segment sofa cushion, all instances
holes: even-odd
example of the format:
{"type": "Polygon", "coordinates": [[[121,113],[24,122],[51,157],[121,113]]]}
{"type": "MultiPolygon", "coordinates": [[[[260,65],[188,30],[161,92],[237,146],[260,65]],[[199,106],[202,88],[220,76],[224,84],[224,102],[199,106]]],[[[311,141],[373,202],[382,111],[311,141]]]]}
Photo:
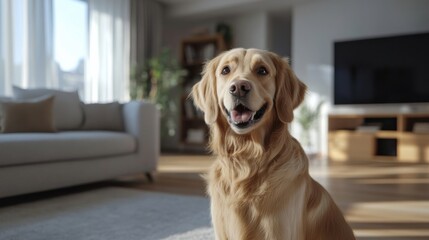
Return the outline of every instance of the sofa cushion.
{"type": "Polygon", "coordinates": [[[83,113],[78,93],[77,91],[69,92],[57,90],[49,89],[23,89],[13,86],[14,97],[17,99],[30,99],[40,97],[46,95],[51,95],[55,96],[54,107],[54,115],[55,127],[59,130],[75,130],[82,126],[83,120],[83,113]]]}
{"type": "Polygon", "coordinates": [[[2,119],[2,113],[1,104],[5,102],[8,102],[13,101],[13,98],[0,96],[0,131],[2,127],[1,125],[2,119]]]}
{"type": "Polygon", "coordinates": [[[129,154],[136,151],[136,141],[134,137],[126,133],[120,132],[96,131],[69,131],[71,132],[48,133],[26,133],[0,134],[0,167],[13,165],[55,161],[59,161],[76,160],[86,158],[91,158],[129,154]]]}
{"type": "Polygon", "coordinates": [[[0,96],[0,101],[9,101],[13,100],[13,98],[4,96],[0,96]]]}
{"type": "Polygon", "coordinates": [[[42,99],[36,101],[20,102],[11,101],[5,102],[0,102],[0,125],[2,133],[27,132],[54,132],[55,128],[53,122],[53,110],[54,96],[49,96],[42,99]]]}
{"type": "Polygon", "coordinates": [[[111,103],[103,103],[83,104],[84,116],[84,123],[81,129],[88,130],[100,130],[123,131],[124,129],[123,119],[122,112],[122,105],[116,101],[111,103]]]}

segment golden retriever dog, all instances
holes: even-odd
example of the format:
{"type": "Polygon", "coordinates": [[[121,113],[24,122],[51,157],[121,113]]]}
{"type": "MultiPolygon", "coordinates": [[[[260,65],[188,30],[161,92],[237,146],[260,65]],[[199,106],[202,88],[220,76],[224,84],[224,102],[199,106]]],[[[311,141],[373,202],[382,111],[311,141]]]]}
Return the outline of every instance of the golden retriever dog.
{"type": "Polygon", "coordinates": [[[191,95],[196,106],[204,112],[204,118],[210,129],[210,148],[217,158],[207,175],[208,193],[211,198],[211,213],[216,239],[221,240],[344,240],[355,239],[352,230],[346,222],[341,212],[325,189],[311,178],[308,171],[308,159],[301,146],[289,133],[288,126],[293,119],[293,110],[303,101],[307,87],[293,73],[287,61],[273,53],[256,49],[240,49],[225,52],[208,62],[204,67],[202,79],[193,87],[191,95]]]}

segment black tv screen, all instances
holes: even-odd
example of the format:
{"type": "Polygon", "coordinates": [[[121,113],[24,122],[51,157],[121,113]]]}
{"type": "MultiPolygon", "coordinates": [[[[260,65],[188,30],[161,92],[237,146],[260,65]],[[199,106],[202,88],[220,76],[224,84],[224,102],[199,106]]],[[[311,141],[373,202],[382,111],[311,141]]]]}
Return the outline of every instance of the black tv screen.
{"type": "Polygon", "coordinates": [[[334,104],[338,105],[347,104],[374,104],[397,103],[420,103],[429,102],[429,33],[419,34],[359,40],[334,42],[334,104]]]}

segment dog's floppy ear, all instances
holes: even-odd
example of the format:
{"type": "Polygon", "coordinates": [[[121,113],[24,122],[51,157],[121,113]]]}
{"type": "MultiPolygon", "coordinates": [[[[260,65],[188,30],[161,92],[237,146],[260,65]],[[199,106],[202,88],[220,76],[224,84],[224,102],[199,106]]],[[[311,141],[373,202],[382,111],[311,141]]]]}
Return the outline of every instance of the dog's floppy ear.
{"type": "Polygon", "coordinates": [[[284,123],[289,123],[294,119],[293,110],[298,106],[299,106],[304,99],[307,87],[304,83],[300,81],[290,67],[287,59],[283,59],[278,56],[274,56],[276,64],[277,69],[276,84],[276,93],[274,101],[275,103],[275,107],[279,120],[284,123]]]}
{"type": "Polygon", "coordinates": [[[198,83],[193,86],[191,93],[194,103],[198,108],[204,112],[204,119],[207,124],[213,124],[216,120],[218,116],[219,109],[217,104],[218,100],[216,92],[216,72],[215,72],[221,56],[218,56],[205,64],[202,74],[203,74],[202,79],[198,83]]]}

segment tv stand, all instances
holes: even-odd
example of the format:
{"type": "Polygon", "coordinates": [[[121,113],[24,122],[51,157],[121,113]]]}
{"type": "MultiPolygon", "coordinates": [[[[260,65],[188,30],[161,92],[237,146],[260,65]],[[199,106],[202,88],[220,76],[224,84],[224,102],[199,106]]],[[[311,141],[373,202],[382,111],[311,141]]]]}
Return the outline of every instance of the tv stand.
{"type": "Polygon", "coordinates": [[[383,160],[404,162],[429,163],[429,131],[421,130],[416,130],[416,125],[425,125],[429,124],[429,113],[423,113],[413,114],[335,114],[329,115],[328,126],[329,124],[328,141],[328,155],[331,160],[336,161],[375,160],[383,160]]]}

